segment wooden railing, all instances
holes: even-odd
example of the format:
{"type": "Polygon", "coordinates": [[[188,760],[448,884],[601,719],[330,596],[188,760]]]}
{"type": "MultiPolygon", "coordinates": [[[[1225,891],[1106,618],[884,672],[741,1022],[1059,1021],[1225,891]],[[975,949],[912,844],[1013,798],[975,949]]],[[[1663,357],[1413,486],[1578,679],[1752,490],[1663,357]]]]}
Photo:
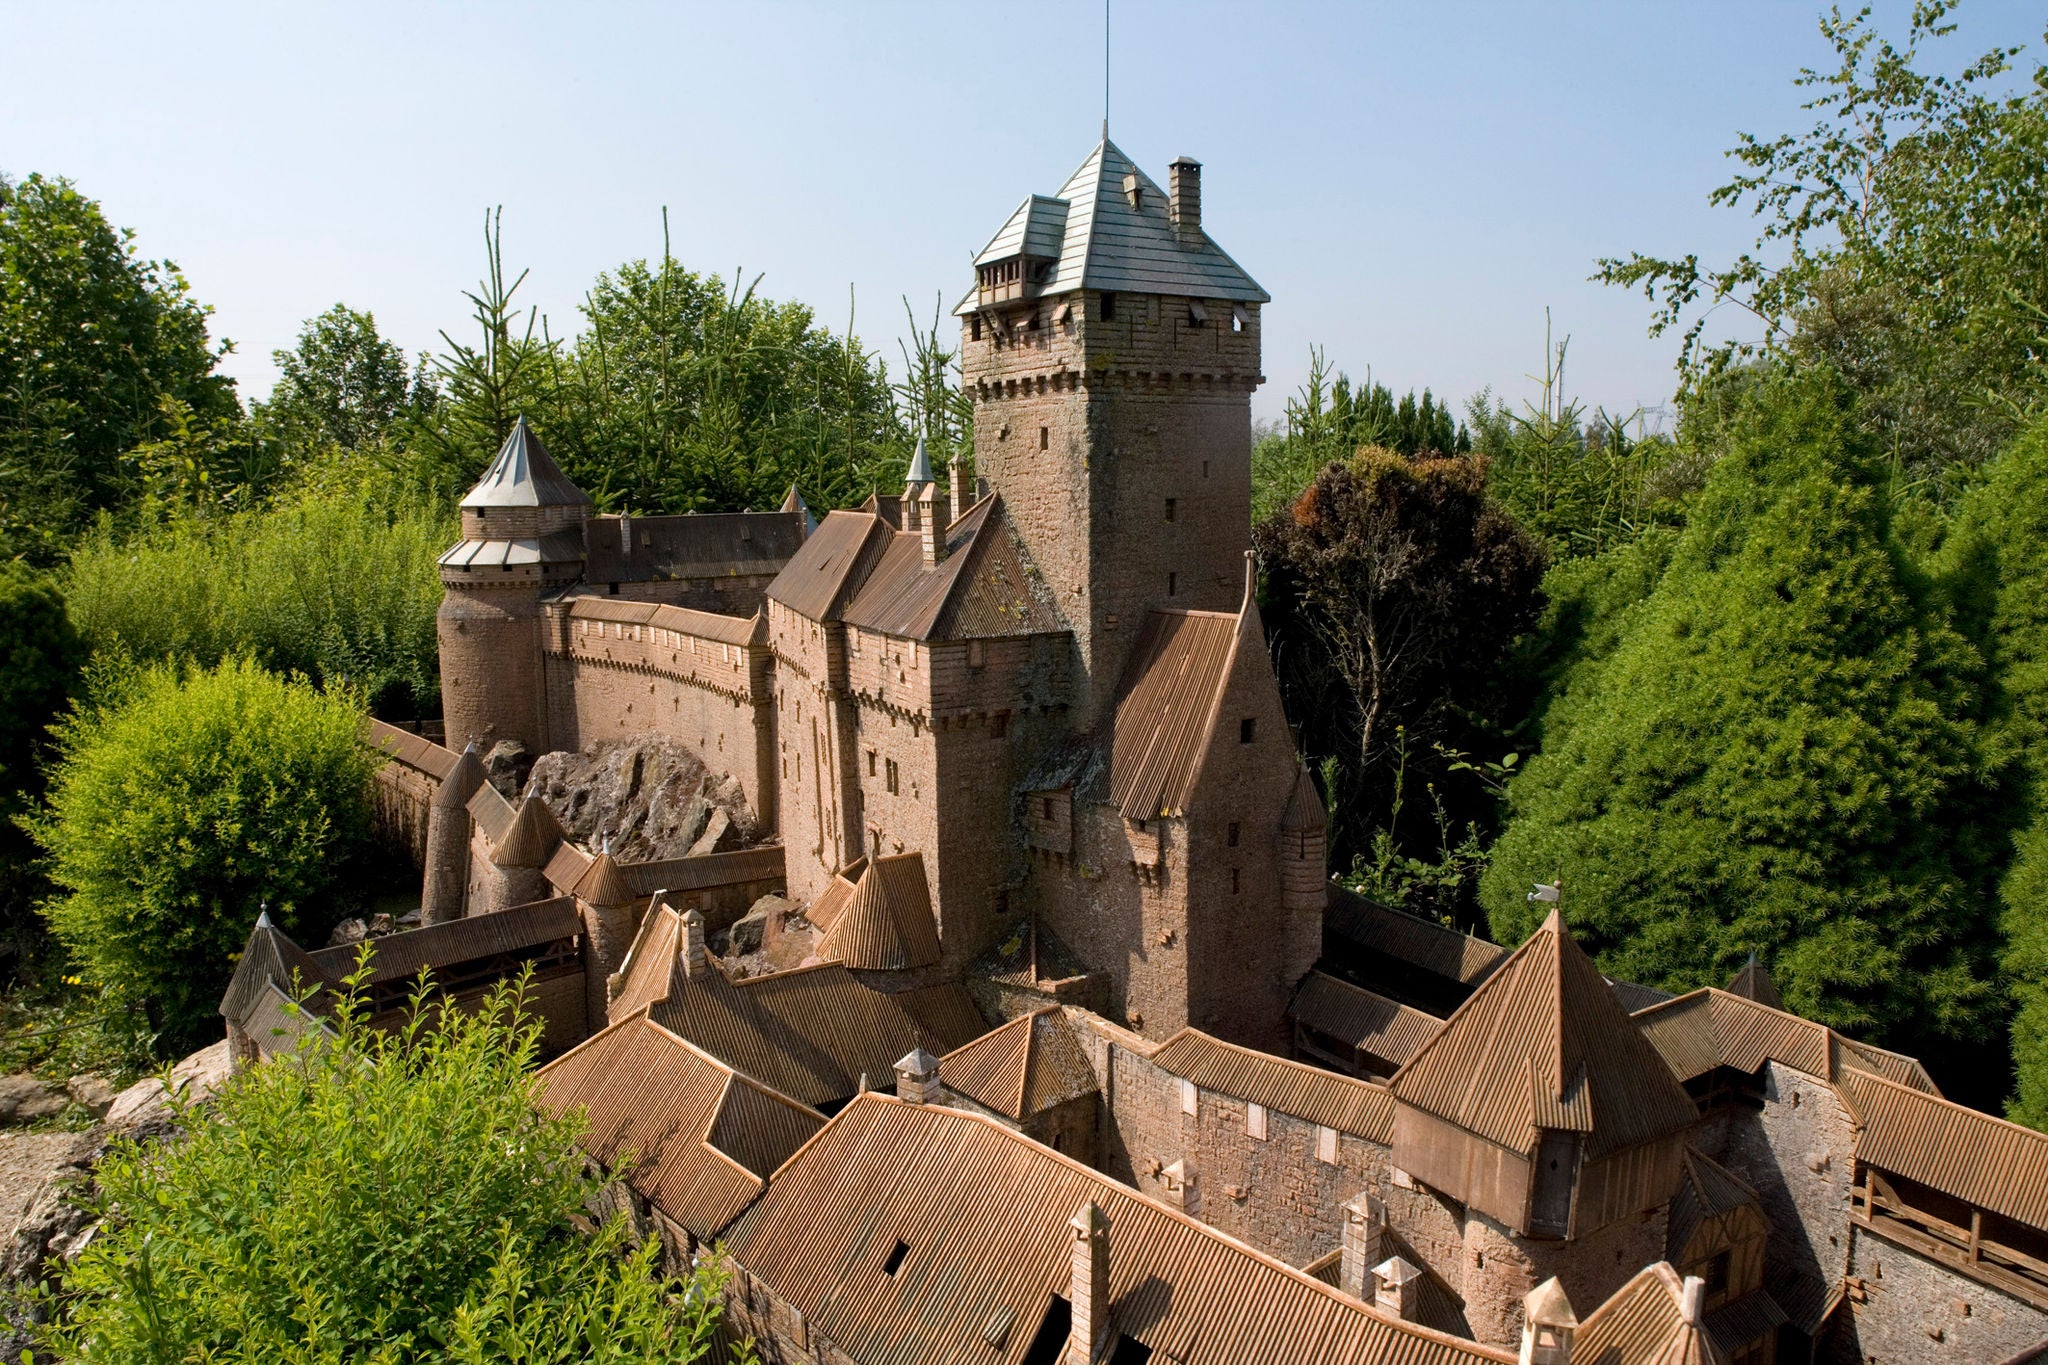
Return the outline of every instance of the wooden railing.
{"type": "Polygon", "coordinates": [[[1864,1165],[1852,1193],[1853,1220],[1879,1234],[2043,1310],[2048,1310],[2048,1262],[1986,1236],[1984,1211],[1972,1207],[1968,1226],[1957,1224],[1906,1201],[1883,1173],[1864,1165]]]}

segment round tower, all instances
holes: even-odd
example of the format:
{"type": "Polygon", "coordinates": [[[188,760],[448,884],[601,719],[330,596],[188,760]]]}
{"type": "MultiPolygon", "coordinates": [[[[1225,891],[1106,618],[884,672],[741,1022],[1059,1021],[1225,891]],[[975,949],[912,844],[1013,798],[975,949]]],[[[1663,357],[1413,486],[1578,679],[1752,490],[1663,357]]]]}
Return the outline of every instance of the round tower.
{"type": "Polygon", "coordinates": [[[465,890],[469,879],[470,846],[473,830],[467,804],[487,780],[474,744],[466,744],[456,764],[443,779],[428,810],[421,918],[423,924],[435,924],[464,917],[465,890]]]}
{"type": "Polygon", "coordinates": [[[461,501],[462,541],[439,559],[444,595],[437,617],[446,743],[451,747],[474,743],[485,750],[500,740],[516,740],[536,754],[548,748],[541,613],[542,599],[582,576],[585,529],[592,501],[563,474],[521,416],[482,479],[461,501]]]}

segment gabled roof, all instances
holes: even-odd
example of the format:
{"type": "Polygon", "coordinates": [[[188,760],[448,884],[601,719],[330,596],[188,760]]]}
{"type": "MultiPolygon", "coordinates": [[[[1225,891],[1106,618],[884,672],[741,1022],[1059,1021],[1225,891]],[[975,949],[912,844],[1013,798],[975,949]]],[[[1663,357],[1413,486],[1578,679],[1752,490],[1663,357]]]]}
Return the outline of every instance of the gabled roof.
{"type": "MultiPolygon", "coordinates": [[[[1057,259],[1053,275],[1040,289],[1046,296],[1081,289],[1136,292],[1263,303],[1271,297],[1203,232],[1195,243],[1184,243],[1170,218],[1167,197],[1119,148],[1105,138],[1050,199],[1035,196],[1017,209],[975,259],[976,266],[1023,254],[1057,259]],[[1141,190],[1141,206],[1133,208],[1124,190],[1125,177],[1134,175],[1141,190]],[[1056,225],[1058,251],[1051,250],[1056,225]],[[1065,204],[1063,215],[1054,205],[1065,204]]],[[[954,312],[961,316],[974,310],[977,294],[972,291],[954,312]]]]}
{"type": "Polygon", "coordinates": [[[479,481],[459,504],[464,508],[567,506],[590,505],[591,499],[559,469],[523,416],[517,418],[513,428],[479,481]]]}
{"type": "Polygon", "coordinates": [[[1162,1069],[1206,1089],[1385,1145],[1391,1140],[1394,1111],[1393,1095],[1385,1087],[1260,1051],[1227,1043],[1194,1029],[1183,1029],[1160,1044],[1151,1060],[1162,1069]]]}
{"type": "Polygon", "coordinates": [[[1022,1121],[1062,1104],[1099,1091],[1095,1074],[1061,1006],[1053,1005],[1018,1018],[940,1059],[940,1076],[946,1087],[1010,1119],[1022,1121]]]}
{"type": "Polygon", "coordinates": [[[1695,1104],[1616,1000],[1608,984],[1553,911],[1543,925],[1473,992],[1433,1037],[1388,1082],[1398,1100],[1515,1152],[1532,1153],[1542,1128],[1587,1133],[1587,1156],[1594,1157],[1689,1128],[1698,1119],[1695,1104]]]}
{"type": "Polygon", "coordinates": [[[1727,990],[1732,994],[1742,996],[1775,1009],[1784,1009],[1784,1004],[1768,971],[1753,952],[1745,965],[1730,982],[1727,990]]]}
{"type": "Polygon", "coordinates": [[[1397,1066],[1409,1060],[1445,1021],[1320,971],[1312,971],[1299,987],[1288,1011],[1301,1023],[1397,1066]]]}
{"type": "Polygon", "coordinates": [[[1663,1057],[1673,1073],[1687,1082],[1718,1067],[1754,1075],[1768,1062],[1776,1062],[1824,1080],[1835,1081],[1845,1067],[1856,1067],[1934,1095],[1940,1092],[1917,1059],[1845,1038],[1826,1026],[1739,995],[1708,987],[1643,1010],[1633,1016],[1640,1030],[1663,1057]]]}
{"type": "Polygon", "coordinates": [[[902,1008],[917,1030],[921,1045],[936,1053],[943,1054],[956,1050],[984,1034],[989,1028],[966,988],[956,980],[896,993],[890,998],[902,1008]]]}
{"type": "Polygon", "coordinates": [[[1028,557],[1002,507],[1000,496],[992,494],[965,510],[946,530],[947,555],[934,565],[924,562],[921,534],[895,532],[844,609],[845,623],[902,638],[939,640],[1048,633],[1066,629],[1039,577],[1027,571],[1028,557]]]}
{"type": "Polygon", "coordinates": [[[1835,1085],[1857,1122],[1856,1159],[2012,1219],[2037,1230],[2048,1230],[2048,1135],[1851,1066],[1843,1069],[1835,1085]]]}
{"type": "MultiPolygon", "coordinates": [[[[851,892],[823,911],[830,917],[817,949],[819,956],[859,970],[900,971],[933,964],[940,959],[940,944],[921,851],[875,858],[861,869],[851,892]]],[[[843,878],[835,878],[834,892],[843,878]]]]}
{"type": "Polygon", "coordinates": [[[766,589],[766,596],[812,621],[836,620],[849,598],[893,539],[894,527],[874,512],[831,511],[801,545],[766,589]]]}
{"type": "Polygon", "coordinates": [[[1728,1170],[1690,1146],[1683,1154],[1681,1182],[1668,1207],[1667,1255],[1679,1260],[1703,1224],[1746,1207],[1755,1210],[1752,1221],[1757,1235],[1767,1235],[1769,1225],[1762,1212],[1758,1193],[1728,1170]]]}
{"type": "Polygon", "coordinates": [[[267,914],[261,915],[245,945],[218,1010],[221,1015],[240,1027],[263,1005],[266,992],[273,986],[281,988],[295,998],[306,991],[319,992],[337,983],[338,979],[286,934],[272,925],[267,914]]]}
{"type": "Polygon", "coordinates": [[[1442,1365],[1514,1361],[1514,1355],[1399,1321],[983,1116],[869,1093],[855,1099],[787,1162],[726,1235],[728,1252],[848,1358],[872,1365],[951,1360],[1017,1365],[1031,1349],[1055,1297],[1070,1289],[1075,1211],[1094,1203],[1108,1223],[1107,1339],[1127,1336],[1160,1359],[1195,1365],[1281,1360],[1293,1365],[1356,1365],[1360,1362],[1442,1365]],[[899,1242],[905,1250],[891,1275],[884,1270],[899,1242]]]}
{"type": "Polygon", "coordinates": [[[810,528],[807,516],[784,512],[745,512],[593,517],[586,521],[578,556],[584,560],[584,577],[589,583],[632,582],[774,574],[794,554],[810,528]]]}
{"type": "Polygon", "coordinates": [[[681,916],[665,902],[646,917],[622,968],[623,979],[613,1007],[615,1013],[647,1007],[653,1020],[733,1067],[804,1104],[824,1104],[856,1094],[863,1076],[875,1087],[891,1083],[894,1060],[920,1045],[919,1030],[895,999],[865,986],[836,961],[733,982],[713,959],[700,976],[687,976],[680,960],[681,916]]]}
{"type": "Polygon", "coordinates": [[[740,1074],[649,1019],[643,1011],[607,1028],[541,1069],[535,1076],[543,1105],[557,1116],[584,1109],[589,1123],[578,1143],[607,1167],[631,1157],[627,1183],[699,1239],[709,1240],[761,1191],[769,1174],[824,1125],[824,1116],[740,1074]]]}
{"type": "Polygon", "coordinates": [[[1684,1282],[1673,1267],[1663,1261],[1644,1268],[1581,1322],[1573,1340],[1572,1357],[1609,1365],[1723,1365],[1724,1357],[1707,1335],[1701,1322],[1687,1320],[1683,1310],[1684,1282]]]}
{"type": "Polygon", "coordinates": [[[580,591],[563,598],[572,621],[605,621],[625,625],[640,625],[724,644],[740,646],[766,644],[767,632],[765,616],[759,612],[745,618],[666,604],[630,600],[580,591]]]}

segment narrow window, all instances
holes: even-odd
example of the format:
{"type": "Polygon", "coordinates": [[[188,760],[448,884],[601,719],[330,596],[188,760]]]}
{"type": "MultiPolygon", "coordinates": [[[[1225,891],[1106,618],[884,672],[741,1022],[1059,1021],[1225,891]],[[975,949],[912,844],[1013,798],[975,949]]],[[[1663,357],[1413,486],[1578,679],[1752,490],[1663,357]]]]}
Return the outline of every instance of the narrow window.
{"type": "Polygon", "coordinates": [[[1105,292],[1100,297],[1100,320],[1107,321],[1115,319],[1117,297],[1114,292],[1105,292]]]}
{"type": "Polygon", "coordinates": [[[883,1269],[885,1274],[892,1277],[896,1275],[901,1267],[908,1251],[907,1245],[899,1239],[885,1261],[883,1269]]]}
{"type": "Polygon", "coordinates": [[[1207,479],[1210,475],[1210,462],[1206,460],[1202,464],[1202,478],[1207,479]]]}
{"type": "Polygon", "coordinates": [[[981,640],[970,640],[967,645],[967,662],[969,667],[976,668],[985,666],[987,659],[987,649],[986,642],[981,640]]]}
{"type": "Polygon", "coordinates": [[[1268,1135],[1267,1126],[1267,1112],[1264,1106],[1256,1103],[1248,1103],[1246,1114],[1246,1135],[1254,1140],[1266,1140],[1268,1135]]]}
{"type": "Polygon", "coordinates": [[[887,791],[892,794],[897,794],[899,790],[899,770],[897,762],[893,759],[888,759],[886,763],[885,779],[887,791]]]}
{"type": "Polygon", "coordinates": [[[1247,717],[1242,719],[1240,725],[1240,743],[1245,744],[1254,743],[1256,736],[1256,718],[1247,717]]]}
{"type": "Polygon", "coordinates": [[[1042,799],[1042,818],[1050,821],[1053,817],[1053,802],[1051,798],[1047,797],[1042,799]]]}
{"type": "Polygon", "coordinates": [[[982,326],[980,314],[976,313],[970,318],[970,340],[979,342],[982,338],[982,326]]]}
{"type": "Polygon", "coordinates": [[[1177,518],[1177,498],[1166,498],[1164,505],[1164,520],[1169,523],[1175,522],[1177,518]]]}
{"type": "Polygon", "coordinates": [[[999,712],[991,717],[990,724],[992,736],[998,738],[1006,737],[1009,713],[1005,712],[999,712]]]}
{"type": "Polygon", "coordinates": [[[1180,1083],[1181,1093],[1181,1110],[1186,1115],[1193,1116],[1198,1114],[1198,1088],[1192,1080],[1182,1079],[1180,1083]]]}
{"type": "Polygon", "coordinates": [[[1706,1294],[1710,1297],[1725,1293],[1729,1287],[1730,1265],[1730,1252],[1723,1251],[1713,1255],[1706,1268],[1706,1294]]]}
{"type": "Polygon", "coordinates": [[[619,595],[620,587],[619,582],[610,582],[608,586],[609,595],[619,595]]]}
{"type": "Polygon", "coordinates": [[[1317,1159],[1327,1164],[1337,1164],[1337,1133],[1334,1128],[1326,1126],[1317,1126],[1317,1159]]]}
{"type": "Polygon", "coordinates": [[[1170,572],[1168,576],[1167,593],[1168,597],[1177,595],[1177,583],[1178,577],[1177,573],[1170,572]]]}
{"type": "Polygon", "coordinates": [[[876,775],[877,769],[877,752],[870,749],[867,753],[867,759],[868,775],[872,776],[876,775]]]}
{"type": "Polygon", "coordinates": [[[1039,432],[1039,450],[1044,451],[1049,449],[1049,427],[1041,425],[1039,432]]]}
{"type": "Polygon", "coordinates": [[[1227,827],[1227,847],[1238,847],[1240,839],[1240,824],[1236,822],[1230,822],[1227,827]]]}
{"type": "Polygon", "coordinates": [[[1232,894],[1239,894],[1241,889],[1240,882],[1240,869],[1236,868],[1231,868],[1231,890],[1232,894]]]}

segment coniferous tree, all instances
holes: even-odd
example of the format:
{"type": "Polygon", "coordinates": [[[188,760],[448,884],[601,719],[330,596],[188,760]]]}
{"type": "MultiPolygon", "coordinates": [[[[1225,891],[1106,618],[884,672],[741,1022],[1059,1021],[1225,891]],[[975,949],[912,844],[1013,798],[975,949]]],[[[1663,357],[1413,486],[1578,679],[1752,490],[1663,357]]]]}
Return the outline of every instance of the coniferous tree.
{"type": "Polygon", "coordinates": [[[1578,671],[1545,720],[1545,748],[1510,785],[1511,820],[1482,888],[1498,939],[1517,943],[1542,909],[1524,900],[1529,883],[1563,877],[1565,914],[1608,972],[1672,990],[1720,983],[1754,950],[1767,961],[1792,1009],[1859,1034],[1918,1047],[1966,1038],[1995,1021],[1985,871],[1990,861],[1975,744],[1977,655],[1910,572],[1891,533],[1878,456],[1851,418],[1848,394],[1829,373],[1772,377],[1747,402],[1657,588],[1633,612],[1610,658],[1578,671]]]}

